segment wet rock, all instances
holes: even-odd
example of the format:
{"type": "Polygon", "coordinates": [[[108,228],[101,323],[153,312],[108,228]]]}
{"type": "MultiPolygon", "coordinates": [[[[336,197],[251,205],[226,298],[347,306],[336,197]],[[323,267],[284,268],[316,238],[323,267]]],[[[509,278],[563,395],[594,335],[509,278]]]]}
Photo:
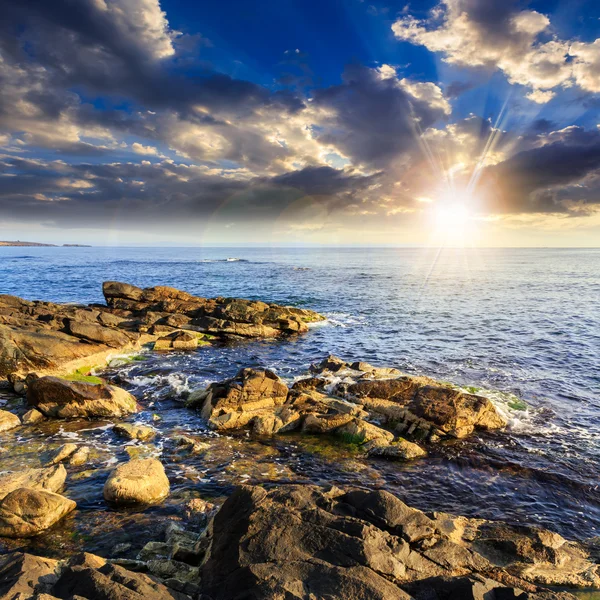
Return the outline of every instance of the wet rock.
{"type": "Polygon", "coordinates": [[[378,439],[373,440],[370,445],[366,445],[367,453],[369,457],[379,457],[398,460],[412,460],[426,456],[427,452],[418,445],[398,437],[398,439],[391,443],[386,443],[382,444],[378,439]]]}
{"type": "Polygon", "coordinates": [[[27,488],[39,490],[44,490],[56,493],[61,491],[64,486],[67,474],[64,465],[50,466],[52,467],[26,469],[16,472],[0,474],[0,500],[11,492],[21,488],[27,488]]]}
{"type": "Polygon", "coordinates": [[[116,435],[130,439],[136,439],[142,441],[148,441],[152,439],[156,436],[156,430],[150,426],[127,423],[121,423],[114,426],[112,430],[116,435]]]}
{"type": "Polygon", "coordinates": [[[453,542],[435,527],[435,521],[386,492],[347,491],[306,486],[284,486],[268,491],[258,487],[242,486],[228,499],[214,518],[208,530],[209,549],[200,569],[201,590],[213,600],[225,600],[289,598],[333,598],[345,600],[431,599],[436,600],[486,600],[512,598],[532,600],[574,598],[545,592],[493,565],[478,553],[453,542]]]}
{"type": "Polygon", "coordinates": [[[61,446],[53,452],[48,460],[45,464],[48,465],[55,465],[64,461],[70,457],[78,450],[78,446],[73,443],[68,443],[61,446]]]}
{"type": "Polygon", "coordinates": [[[310,372],[320,374],[326,371],[330,372],[335,373],[341,370],[348,369],[351,365],[339,357],[332,355],[330,355],[319,363],[310,366],[310,372]]]}
{"type": "Polygon", "coordinates": [[[8,600],[27,600],[33,597],[35,593],[43,594],[51,588],[58,578],[59,566],[58,561],[19,552],[17,552],[0,557],[0,598],[8,600]]]}
{"type": "Polygon", "coordinates": [[[383,429],[377,426],[358,418],[354,418],[336,430],[337,435],[347,436],[352,440],[361,444],[377,440],[387,444],[394,440],[394,434],[383,429]]]}
{"type": "Polygon", "coordinates": [[[23,425],[33,425],[38,423],[44,420],[44,415],[36,409],[30,409],[23,415],[22,420],[23,425]]]}
{"type": "Polygon", "coordinates": [[[20,488],[6,495],[0,502],[0,537],[19,538],[25,538],[35,536],[49,528],[59,521],[70,512],[76,508],[75,502],[55,493],[42,490],[37,490],[29,488],[20,488]]]}
{"type": "Polygon", "coordinates": [[[188,436],[181,435],[172,436],[170,440],[175,447],[176,448],[188,452],[191,454],[197,454],[202,452],[210,448],[210,444],[196,440],[188,436]]]}
{"type": "Polygon", "coordinates": [[[107,384],[94,384],[68,381],[57,377],[47,376],[32,380],[28,385],[27,398],[28,405],[35,407],[46,416],[60,418],[93,417],[122,417],[137,411],[137,403],[134,397],[123,389],[107,384]]]}
{"type": "Polygon", "coordinates": [[[87,446],[82,446],[77,449],[69,458],[67,462],[72,466],[80,466],[86,463],[89,459],[90,454],[92,450],[87,446]]]}
{"type": "Polygon", "coordinates": [[[193,526],[200,527],[204,526],[210,517],[211,517],[215,514],[217,509],[215,504],[211,503],[199,498],[191,499],[184,505],[183,510],[184,517],[187,522],[193,526]]]}
{"type": "Polygon", "coordinates": [[[8,411],[0,410],[0,432],[8,431],[13,429],[21,425],[21,421],[18,416],[8,411]]]}
{"type": "Polygon", "coordinates": [[[126,463],[119,465],[110,475],[104,486],[104,497],[106,501],[118,505],[154,504],[159,502],[168,496],[170,488],[169,481],[165,473],[163,465],[156,459],[148,458],[146,459],[133,459],[126,463]]]}

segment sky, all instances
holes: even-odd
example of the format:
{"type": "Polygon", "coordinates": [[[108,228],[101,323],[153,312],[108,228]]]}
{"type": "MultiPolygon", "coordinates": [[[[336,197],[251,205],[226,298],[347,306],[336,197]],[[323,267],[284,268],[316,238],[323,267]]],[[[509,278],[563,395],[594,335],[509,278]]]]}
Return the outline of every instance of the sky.
{"type": "Polygon", "coordinates": [[[102,245],[237,245],[600,246],[600,4],[595,0],[446,0],[438,1],[304,0],[17,0],[0,1],[0,239],[102,245]]]}

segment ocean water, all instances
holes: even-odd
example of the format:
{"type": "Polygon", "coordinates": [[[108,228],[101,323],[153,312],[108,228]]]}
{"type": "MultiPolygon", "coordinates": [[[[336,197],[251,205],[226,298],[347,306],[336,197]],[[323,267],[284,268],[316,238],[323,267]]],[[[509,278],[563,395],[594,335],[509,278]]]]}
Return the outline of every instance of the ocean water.
{"type": "MultiPolygon", "coordinates": [[[[174,488],[173,503],[138,515],[110,513],[111,521],[140,541],[148,534],[148,513],[158,518],[176,510],[175,501],[198,493],[215,498],[226,496],[235,484],[298,481],[384,487],[418,508],[546,526],[570,538],[583,539],[600,535],[600,249],[386,249],[0,248],[0,292],[59,302],[102,302],[101,282],[119,279],[140,286],[169,285],[203,296],[230,296],[261,299],[310,308],[326,314],[328,321],[312,328],[307,334],[285,340],[244,342],[167,355],[146,354],[146,361],[113,365],[108,376],[134,392],[146,407],[136,420],[149,423],[158,412],[162,437],[150,448],[134,446],[136,452],[162,453],[174,488]],[[267,366],[290,382],[330,352],[349,360],[362,360],[484,390],[509,420],[509,429],[442,446],[424,460],[406,465],[344,456],[336,451],[313,453],[294,435],[270,441],[253,440],[244,435],[218,438],[178,402],[187,391],[233,374],[242,366],[267,366]],[[169,434],[182,431],[214,442],[214,452],[189,462],[163,454],[169,434]]],[[[68,543],[108,552],[115,535],[101,532],[107,513],[100,492],[107,470],[129,450],[111,435],[108,424],[79,423],[52,424],[39,434],[21,432],[13,439],[3,439],[2,470],[21,465],[38,466],[43,445],[80,437],[97,448],[96,471],[73,477],[68,492],[78,501],[79,511],[64,528],[30,543],[50,555],[55,544],[68,543]]],[[[5,395],[8,405],[18,401],[5,395]]]]}

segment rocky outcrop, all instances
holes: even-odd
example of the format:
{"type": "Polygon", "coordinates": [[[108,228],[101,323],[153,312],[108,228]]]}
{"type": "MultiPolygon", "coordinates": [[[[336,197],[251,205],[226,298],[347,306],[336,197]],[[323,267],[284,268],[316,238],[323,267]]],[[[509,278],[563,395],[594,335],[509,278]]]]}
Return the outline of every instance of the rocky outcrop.
{"type": "Polygon", "coordinates": [[[475,550],[455,542],[437,526],[437,521],[410,507],[388,492],[355,490],[324,489],[313,486],[285,486],[268,491],[258,487],[243,486],[235,491],[218,512],[208,530],[208,549],[200,571],[203,592],[213,600],[296,598],[335,598],[339,600],[426,600],[477,600],[507,598],[526,600],[574,599],[570,594],[545,591],[511,573],[475,550]]]}
{"type": "Polygon", "coordinates": [[[107,305],[77,306],[38,301],[28,301],[11,295],[0,295],[0,377],[37,371],[52,371],[64,369],[68,365],[81,365],[82,358],[91,357],[106,357],[113,349],[128,350],[147,342],[155,342],[157,350],[191,350],[208,343],[206,334],[223,337],[274,337],[306,331],[310,322],[322,320],[322,316],[309,310],[256,301],[221,297],[212,299],[198,297],[170,287],[159,286],[143,289],[121,282],[104,282],[103,289],[107,305]]]}
{"type": "Polygon", "coordinates": [[[133,459],[126,463],[119,465],[110,475],[104,486],[104,497],[106,501],[113,504],[125,506],[141,504],[141,505],[158,503],[168,496],[170,488],[169,481],[165,473],[163,465],[156,459],[149,458],[147,459],[133,459]]]}
{"type": "Polygon", "coordinates": [[[312,376],[296,381],[290,390],[272,371],[264,369],[243,369],[234,377],[191,393],[188,399],[188,406],[199,408],[211,427],[219,431],[227,431],[250,427],[257,435],[271,435],[296,429],[309,434],[330,434],[357,445],[370,456],[400,460],[411,460],[425,456],[428,452],[416,443],[435,442],[443,438],[462,438],[478,429],[495,429],[507,425],[489,399],[446,385],[441,385],[429,378],[404,375],[395,369],[374,367],[366,363],[347,363],[337,357],[329,356],[321,364],[311,366],[312,376]]]}
{"type": "Polygon", "coordinates": [[[64,465],[57,465],[44,468],[38,468],[26,469],[16,472],[5,473],[0,475],[0,501],[11,492],[21,488],[27,488],[39,490],[44,490],[56,493],[61,491],[64,486],[67,474],[64,465]]]}
{"type": "Polygon", "coordinates": [[[49,528],[59,521],[76,507],[76,503],[58,494],[44,490],[25,488],[19,488],[6,495],[0,502],[0,537],[19,538],[25,538],[35,536],[49,528]]]}
{"type": "Polygon", "coordinates": [[[58,579],[59,561],[18,552],[0,557],[0,598],[8,600],[27,600],[38,597],[34,595],[47,593],[58,579]]]}
{"type": "Polygon", "coordinates": [[[27,402],[48,417],[61,418],[78,418],[121,417],[137,412],[137,403],[135,398],[123,389],[107,384],[95,384],[80,382],[75,382],[51,376],[47,376],[38,378],[30,376],[28,379],[27,402]]]}

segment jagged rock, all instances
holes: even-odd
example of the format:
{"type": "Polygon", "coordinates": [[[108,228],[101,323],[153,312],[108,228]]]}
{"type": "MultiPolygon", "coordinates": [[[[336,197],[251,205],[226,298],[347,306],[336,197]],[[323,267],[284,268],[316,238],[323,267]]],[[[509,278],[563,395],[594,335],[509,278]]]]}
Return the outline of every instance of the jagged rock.
{"type": "Polygon", "coordinates": [[[59,521],[70,512],[76,508],[76,503],[58,494],[44,490],[25,488],[19,488],[6,495],[0,502],[0,537],[19,538],[25,538],[34,536],[44,531],[59,521]]]}
{"type": "Polygon", "coordinates": [[[452,541],[423,513],[408,506],[388,492],[378,491],[327,489],[304,485],[300,486],[283,486],[268,491],[258,487],[242,486],[226,501],[209,526],[207,555],[200,568],[201,591],[213,600],[335,598],[339,600],[468,600],[499,600],[513,598],[524,600],[575,599],[569,594],[543,591],[503,570],[475,551],[452,541]]]}
{"type": "Polygon", "coordinates": [[[284,404],[287,398],[288,387],[270,370],[241,369],[234,378],[218,383],[211,384],[197,401],[203,401],[202,416],[207,419],[212,427],[220,430],[243,427],[262,412],[284,404]]]}
{"type": "Polygon", "coordinates": [[[58,448],[53,452],[48,460],[45,464],[48,465],[55,465],[64,461],[70,457],[78,450],[78,446],[73,443],[66,443],[58,448]]]}
{"type": "Polygon", "coordinates": [[[122,417],[137,411],[137,403],[134,397],[123,389],[107,384],[94,384],[70,381],[51,376],[47,376],[32,380],[28,385],[27,398],[28,404],[35,407],[46,416],[61,418],[90,417],[122,417]]]}
{"type": "Polygon", "coordinates": [[[44,415],[39,411],[35,409],[30,409],[23,415],[22,420],[23,425],[33,425],[39,422],[44,420],[44,415]]]}
{"type": "Polygon", "coordinates": [[[147,459],[133,459],[126,463],[119,465],[110,475],[104,486],[104,497],[106,501],[119,505],[153,504],[161,501],[168,496],[170,488],[169,481],[165,473],[163,465],[156,459],[149,458],[147,459]]]}
{"type": "Polygon", "coordinates": [[[148,441],[152,439],[156,436],[156,430],[150,426],[127,423],[121,423],[113,426],[113,431],[115,434],[128,439],[135,439],[143,441],[148,441]]]}
{"type": "Polygon", "coordinates": [[[18,416],[8,411],[0,410],[0,432],[8,431],[13,429],[21,425],[21,421],[18,416]]]}
{"type": "Polygon", "coordinates": [[[7,473],[0,475],[0,500],[13,491],[20,488],[27,488],[39,490],[44,490],[56,493],[61,491],[64,486],[67,474],[64,466],[61,464],[44,468],[39,468],[25,469],[21,471],[7,473]]]}
{"type": "Polygon", "coordinates": [[[116,564],[107,563],[104,559],[85,554],[71,560],[68,565],[62,572],[57,582],[52,585],[51,592],[61,599],[100,600],[190,600],[189,596],[167,587],[146,574],[132,572],[116,564]]]}
{"type": "Polygon", "coordinates": [[[59,561],[18,552],[0,557],[0,599],[5,600],[27,600],[31,598],[41,599],[44,592],[49,591],[58,578],[59,566],[59,561]],[[37,592],[41,596],[33,596],[37,592]]]}

